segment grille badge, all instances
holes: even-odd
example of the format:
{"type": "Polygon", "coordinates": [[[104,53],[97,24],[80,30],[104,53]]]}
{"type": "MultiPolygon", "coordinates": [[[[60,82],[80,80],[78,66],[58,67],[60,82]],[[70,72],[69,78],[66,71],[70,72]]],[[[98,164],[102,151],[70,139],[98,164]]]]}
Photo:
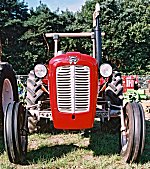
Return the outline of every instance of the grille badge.
{"type": "Polygon", "coordinates": [[[72,64],[76,64],[78,62],[78,58],[75,56],[69,56],[69,63],[72,64]]]}

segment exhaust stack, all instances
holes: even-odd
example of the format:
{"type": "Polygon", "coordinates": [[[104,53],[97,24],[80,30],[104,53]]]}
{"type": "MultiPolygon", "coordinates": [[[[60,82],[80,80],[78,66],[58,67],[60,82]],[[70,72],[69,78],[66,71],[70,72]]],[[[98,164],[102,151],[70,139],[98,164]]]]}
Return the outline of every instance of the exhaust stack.
{"type": "Polygon", "coordinates": [[[99,14],[100,10],[100,6],[99,3],[97,3],[95,9],[94,15],[93,15],[95,22],[95,26],[94,24],[95,30],[94,28],[95,36],[96,50],[96,56],[98,63],[98,67],[99,67],[102,61],[102,47],[101,36],[100,21],[99,14]]]}

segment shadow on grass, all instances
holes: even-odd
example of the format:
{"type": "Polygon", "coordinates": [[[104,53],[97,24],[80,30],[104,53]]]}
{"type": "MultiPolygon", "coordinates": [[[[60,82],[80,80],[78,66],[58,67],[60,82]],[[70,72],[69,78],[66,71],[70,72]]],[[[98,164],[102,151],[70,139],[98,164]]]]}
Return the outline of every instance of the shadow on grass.
{"type": "Polygon", "coordinates": [[[57,145],[49,147],[48,146],[44,146],[36,150],[32,150],[29,152],[28,152],[27,156],[27,160],[29,164],[31,164],[29,163],[36,164],[40,159],[41,163],[43,161],[49,160],[48,161],[52,160],[53,161],[57,159],[55,158],[59,158],[67,154],[68,153],[73,151],[80,147],[78,147],[72,144],[68,144],[70,145],[57,145]]]}
{"type": "MultiPolygon", "coordinates": [[[[61,145],[57,145],[49,147],[50,146],[44,146],[36,150],[31,150],[27,155],[27,160],[29,164],[33,163],[35,164],[39,161],[44,161],[48,160],[48,161],[52,160],[53,161],[57,158],[58,158],[62,157],[70,152],[74,151],[81,148],[83,149],[84,148],[88,150],[93,150],[95,156],[104,155],[110,155],[117,154],[118,152],[119,138],[118,134],[114,134],[111,132],[109,132],[107,133],[101,130],[101,127],[99,123],[96,123],[94,127],[91,131],[86,133],[87,135],[85,136],[89,137],[90,137],[90,143],[88,147],[79,147],[73,144],[65,145],[66,144],[61,145]]],[[[82,133],[79,131],[70,131],[72,133],[82,133]]],[[[55,134],[63,131],[56,130],[53,134],[55,134]]],[[[64,133],[69,133],[69,131],[64,131],[66,132],[64,133]]],[[[85,135],[83,135],[84,138],[85,135]]]]}
{"type": "Polygon", "coordinates": [[[93,150],[95,156],[104,155],[110,155],[117,154],[119,151],[119,133],[109,129],[105,130],[104,130],[100,127],[104,127],[99,125],[101,124],[97,122],[96,121],[94,128],[92,129],[89,138],[90,136],[90,143],[88,147],[88,149],[93,150]]]}
{"type": "MultiPolygon", "coordinates": [[[[61,145],[49,146],[43,146],[36,150],[32,150],[27,153],[27,158],[28,164],[35,164],[39,162],[37,161],[48,161],[52,160],[53,161],[64,156],[69,153],[81,148],[83,149],[84,148],[89,150],[93,150],[95,156],[96,155],[104,155],[115,154],[119,151],[117,149],[118,139],[119,141],[118,136],[117,134],[107,133],[101,131],[101,128],[99,123],[96,123],[93,129],[92,129],[90,133],[89,131],[87,136],[90,137],[90,145],[87,147],[80,147],[73,144],[65,145],[66,144],[61,145]]],[[[55,135],[60,133],[64,133],[64,131],[55,129],[50,131],[55,135]]],[[[66,134],[67,133],[81,133],[81,131],[65,131],[66,134]]],[[[84,138],[84,135],[83,136],[84,138]]]]}
{"type": "Polygon", "coordinates": [[[5,148],[4,147],[4,142],[3,137],[4,136],[0,135],[0,154],[2,154],[3,153],[5,148]]]}

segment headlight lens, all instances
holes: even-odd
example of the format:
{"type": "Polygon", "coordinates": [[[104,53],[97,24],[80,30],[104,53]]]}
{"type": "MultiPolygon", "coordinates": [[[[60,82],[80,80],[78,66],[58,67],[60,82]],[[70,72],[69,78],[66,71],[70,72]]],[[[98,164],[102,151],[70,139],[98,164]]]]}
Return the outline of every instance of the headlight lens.
{"type": "Polygon", "coordinates": [[[112,68],[109,64],[105,63],[101,65],[100,68],[100,74],[104,77],[109,77],[112,73],[112,68]]]}
{"type": "Polygon", "coordinates": [[[37,77],[41,78],[45,77],[47,73],[47,69],[44,65],[40,64],[37,64],[34,68],[34,72],[37,77]]]}

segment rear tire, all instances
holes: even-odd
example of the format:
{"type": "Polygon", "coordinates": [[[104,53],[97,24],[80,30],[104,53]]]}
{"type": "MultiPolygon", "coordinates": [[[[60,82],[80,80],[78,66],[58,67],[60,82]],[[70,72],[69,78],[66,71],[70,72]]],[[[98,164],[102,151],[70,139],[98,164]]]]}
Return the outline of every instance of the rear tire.
{"type": "MultiPolygon", "coordinates": [[[[113,71],[112,76],[109,80],[109,82],[107,87],[105,91],[106,97],[106,101],[110,101],[112,105],[122,106],[123,104],[123,93],[122,95],[123,89],[122,82],[121,73],[117,71],[113,71]]],[[[115,132],[119,131],[120,127],[121,126],[120,121],[117,117],[113,117],[113,120],[111,117],[110,121],[109,121],[104,125],[110,126],[111,124],[111,131],[115,132]]]]}
{"type": "MultiPolygon", "coordinates": [[[[34,105],[38,103],[38,101],[41,101],[47,99],[49,97],[47,93],[42,90],[41,87],[43,84],[42,80],[36,77],[33,70],[31,71],[30,72],[28,76],[27,83],[27,94],[26,98],[27,106],[29,106],[34,105]]],[[[45,119],[38,121],[38,117],[36,117],[35,113],[34,115],[30,113],[29,112],[28,121],[28,125],[29,133],[31,133],[41,131],[43,130],[43,121],[45,121],[45,123],[44,128],[47,127],[49,128],[50,123],[49,125],[46,120],[48,119],[45,119]]],[[[28,111],[32,110],[36,108],[29,108],[28,110],[30,110],[28,111]]]]}
{"type": "Polygon", "coordinates": [[[112,102],[110,103],[116,105],[121,106],[123,103],[123,93],[122,95],[123,89],[122,82],[121,73],[117,71],[113,71],[112,77],[106,89],[106,100],[112,102]]]}
{"type": "MultiPolygon", "coordinates": [[[[0,65],[0,131],[3,132],[4,120],[4,116],[7,106],[10,102],[17,101],[18,101],[18,94],[17,81],[15,75],[15,74],[11,65],[5,62],[1,62],[0,65]]],[[[1,134],[3,135],[2,132],[1,134]]]]}

